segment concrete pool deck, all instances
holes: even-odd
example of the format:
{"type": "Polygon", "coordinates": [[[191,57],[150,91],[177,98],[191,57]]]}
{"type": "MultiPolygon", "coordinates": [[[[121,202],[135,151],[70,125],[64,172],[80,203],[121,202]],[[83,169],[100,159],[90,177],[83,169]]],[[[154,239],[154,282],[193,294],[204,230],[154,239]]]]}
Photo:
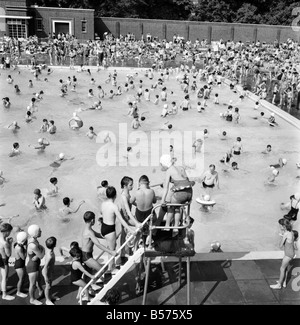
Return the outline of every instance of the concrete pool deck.
{"type": "MultiPolygon", "coordinates": [[[[213,260],[203,260],[203,254],[196,254],[191,263],[191,280],[190,284],[191,300],[190,305],[300,305],[299,287],[300,259],[296,259],[292,261],[287,283],[287,287],[281,290],[272,290],[269,286],[275,283],[278,278],[281,259],[245,260],[227,259],[219,255],[213,260]]],[[[178,283],[178,261],[164,262],[164,272],[159,264],[152,264],[149,282],[149,287],[146,304],[154,306],[171,306],[186,305],[187,289],[185,274],[185,265],[183,262],[182,282],[179,288],[178,283]]],[[[55,268],[52,293],[61,300],[55,302],[56,305],[78,305],[76,298],[77,288],[70,284],[70,265],[58,263],[55,268]]],[[[135,295],[135,273],[133,267],[115,287],[120,293],[121,297],[119,306],[127,306],[130,311],[131,305],[142,305],[142,294],[135,295]]],[[[30,305],[29,298],[17,298],[11,302],[0,299],[0,305],[6,306],[11,305],[30,305]]],[[[14,295],[16,291],[15,286],[17,275],[12,267],[8,283],[8,294],[14,295]]],[[[24,288],[28,288],[28,280],[25,276],[24,288]]],[[[198,310],[193,310],[193,316],[195,317],[198,310]]],[[[44,303],[45,299],[40,300],[44,303]]],[[[103,307],[102,311],[107,310],[103,307]]]]}
{"type": "MultiPolygon", "coordinates": [[[[85,135],[89,126],[93,126],[96,132],[108,130],[117,134],[119,130],[118,123],[127,124],[129,134],[131,121],[127,116],[127,102],[132,96],[132,92],[111,100],[102,99],[103,110],[97,112],[88,110],[77,114],[83,119],[84,127],[77,132],[71,131],[67,124],[75,109],[86,107],[94,101],[87,98],[87,90],[92,87],[96,94],[96,85],[101,84],[106,91],[113,87],[104,82],[112,68],[96,72],[97,67],[89,67],[92,75],[63,67],[51,67],[55,71],[47,77],[44,70],[40,81],[34,81],[34,88],[28,89],[28,79],[35,79],[26,67],[20,67],[21,74],[16,71],[1,71],[1,97],[10,97],[12,104],[8,112],[3,108],[1,114],[0,168],[8,180],[1,190],[1,202],[7,203],[0,211],[3,217],[19,214],[18,223],[27,222],[40,224],[43,231],[41,243],[50,235],[56,236],[59,241],[58,246],[68,246],[71,241],[80,239],[83,212],[90,210],[99,213],[99,204],[96,198],[96,186],[100,185],[101,180],[106,179],[120,191],[120,179],[125,175],[134,177],[134,189],[141,174],[147,174],[152,184],[161,182],[165,177],[158,166],[133,166],[100,167],[96,160],[99,143],[89,140],[85,135]],[[48,213],[37,213],[32,209],[33,189],[38,188],[44,190],[48,187],[49,177],[57,177],[61,195],[57,198],[47,198],[48,213]],[[51,144],[43,154],[38,154],[26,145],[36,143],[41,134],[37,133],[43,118],[53,119],[57,127],[57,135],[45,135],[51,144]],[[87,203],[65,224],[56,216],[65,195],[74,199],[76,205],[82,198],[87,203]],[[24,122],[26,108],[33,93],[43,89],[45,93],[44,98],[38,106],[37,118],[30,126],[24,122]],[[78,79],[78,90],[64,98],[59,97],[58,79],[76,75],[78,79]],[[59,168],[54,170],[48,166],[62,151],[68,156],[75,156],[74,160],[67,161],[59,168]],[[22,153],[20,157],[7,158],[7,155],[14,141],[20,142],[22,153]],[[12,75],[22,92],[20,96],[14,95],[13,86],[7,84],[5,80],[8,74],[12,75]],[[4,127],[14,120],[18,121],[21,128],[15,135],[4,127]],[[88,84],[92,76],[97,81],[95,86],[88,84]],[[43,81],[44,76],[48,78],[48,82],[43,81]]],[[[288,201],[290,195],[299,190],[299,170],[295,166],[300,160],[298,119],[286,116],[278,107],[265,107],[265,113],[273,109],[277,116],[279,128],[271,128],[267,124],[252,118],[259,113],[254,110],[254,103],[249,97],[240,103],[238,95],[229,90],[227,86],[220,88],[214,85],[212,95],[219,93],[220,105],[215,105],[211,99],[205,112],[199,114],[195,108],[197,100],[191,92],[191,102],[194,109],[186,113],[181,111],[174,117],[161,118],[162,103],[156,106],[143,100],[139,106],[141,111],[147,118],[140,129],[150,135],[151,130],[157,130],[166,120],[171,122],[175,131],[202,131],[206,127],[209,131],[209,137],[205,139],[204,154],[204,167],[214,162],[220,175],[220,190],[211,194],[218,204],[208,212],[203,211],[195,200],[202,192],[202,188],[198,182],[194,187],[194,199],[191,206],[191,215],[195,220],[193,228],[196,234],[195,243],[196,253],[209,253],[211,241],[220,241],[224,252],[259,252],[267,258],[266,252],[283,254],[278,249],[278,228],[277,221],[285,212],[280,210],[280,203],[288,201]],[[227,150],[231,147],[237,136],[241,136],[245,151],[240,157],[234,157],[241,169],[237,174],[221,172],[224,167],[219,161],[227,150]],[[264,184],[270,172],[268,166],[277,163],[280,157],[288,159],[288,163],[280,172],[277,186],[268,186],[264,184]],[[230,100],[240,108],[241,123],[237,125],[220,119],[219,114],[225,111],[230,100]],[[267,144],[272,144],[273,152],[269,157],[261,154],[267,144]],[[218,134],[224,130],[228,132],[228,140],[220,141],[218,134]],[[295,124],[291,128],[291,121],[295,124]]],[[[139,74],[136,80],[143,79],[143,88],[150,87],[152,83],[143,76],[144,68],[116,68],[120,82],[124,83],[126,74],[130,72],[139,74]]],[[[167,88],[174,91],[173,95],[168,94],[170,102],[175,100],[179,106],[183,97],[183,93],[173,74],[166,83],[167,88]]],[[[160,90],[155,90],[151,96],[151,101],[160,90]]],[[[299,231],[299,220],[295,224],[295,229],[299,231]]]]}

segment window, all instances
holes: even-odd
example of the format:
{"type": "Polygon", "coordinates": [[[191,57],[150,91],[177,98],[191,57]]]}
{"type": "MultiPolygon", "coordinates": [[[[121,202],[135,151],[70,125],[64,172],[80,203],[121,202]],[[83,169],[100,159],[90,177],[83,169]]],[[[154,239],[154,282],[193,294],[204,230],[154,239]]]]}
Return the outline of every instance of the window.
{"type": "Polygon", "coordinates": [[[43,27],[42,20],[43,22],[42,18],[37,18],[36,21],[36,27],[37,31],[42,31],[43,29],[43,27]]]}
{"type": "Polygon", "coordinates": [[[87,22],[88,21],[84,20],[82,22],[82,33],[86,33],[87,31],[87,22]]]}
{"type": "Polygon", "coordinates": [[[27,26],[25,20],[26,19],[7,19],[7,23],[8,27],[9,37],[18,38],[26,38],[27,36],[27,26]]]}

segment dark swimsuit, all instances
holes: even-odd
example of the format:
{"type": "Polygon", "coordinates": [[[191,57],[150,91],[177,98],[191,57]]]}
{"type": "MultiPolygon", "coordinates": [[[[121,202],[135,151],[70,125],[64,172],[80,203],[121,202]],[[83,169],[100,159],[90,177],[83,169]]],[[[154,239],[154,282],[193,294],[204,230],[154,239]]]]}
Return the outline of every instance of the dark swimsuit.
{"type": "MultiPolygon", "coordinates": [[[[298,209],[293,207],[294,206],[291,206],[291,210],[289,211],[287,215],[284,216],[284,218],[290,221],[293,220],[291,221],[295,221],[297,220],[297,216],[299,211],[299,207],[298,209]]],[[[296,202],[296,207],[299,202],[299,199],[297,203],[296,202]]],[[[291,203],[292,205],[292,201],[291,199],[291,203]]]]}
{"type": "Polygon", "coordinates": [[[115,224],[111,225],[108,225],[103,222],[101,228],[101,232],[102,236],[105,236],[110,233],[115,232],[115,224]]]}
{"type": "Polygon", "coordinates": [[[82,261],[84,262],[92,258],[93,258],[92,252],[86,252],[82,251],[82,261]]]}
{"type": "Polygon", "coordinates": [[[212,188],[216,185],[215,184],[207,185],[203,180],[202,184],[204,188],[212,188]]]}
{"type": "Polygon", "coordinates": [[[73,264],[72,262],[71,269],[71,280],[72,284],[74,282],[76,282],[82,278],[82,276],[83,272],[82,271],[78,269],[74,270],[72,266],[73,264]]]}
{"type": "Polygon", "coordinates": [[[138,222],[142,223],[152,212],[152,208],[148,210],[144,211],[141,211],[137,208],[136,207],[135,216],[138,221],[138,222]]]}
{"type": "Polygon", "coordinates": [[[32,258],[37,255],[35,253],[29,254],[28,252],[29,261],[26,268],[28,274],[31,273],[38,272],[40,267],[41,260],[39,258],[35,261],[32,261],[32,258]]]}
{"type": "Polygon", "coordinates": [[[0,268],[5,268],[6,264],[7,266],[8,264],[9,257],[5,257],[7,258],[3,259],[0,253],[0,268]]]}
{"type": "MultiPolygon", "coordinates": [[[[20,258],[15,260],[14,268],[17,269],[24,268],[25,266],[25,259],[20,258]]],[[[17,244],[21,249],[22,253],[25,254],[25,249],[23,245],[17,244]]]]}
{"type": "Polygon", "coordinates": [[[173,196],[177,202],[182,204],[192,199],[193,191],[192,187],[194,184],[194,182],[189,181],[189,179],[188,178],[184,180],[173,180],[171,177],[170,183],[171,181],[174,185],[171,189],[171,190],[173,193],[174,191],[173,196]]]}
{"type": "Polygon", "coordinates": [[[241,152],[239,151],[234,151],[232,152],[236,155],[240,155],[241,152]]]}

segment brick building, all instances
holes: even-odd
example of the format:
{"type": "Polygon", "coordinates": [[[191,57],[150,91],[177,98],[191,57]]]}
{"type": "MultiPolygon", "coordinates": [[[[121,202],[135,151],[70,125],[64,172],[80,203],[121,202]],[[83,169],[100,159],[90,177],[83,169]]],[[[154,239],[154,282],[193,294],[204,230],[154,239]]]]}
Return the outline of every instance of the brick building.
{"type": "Polygon", "coordinates": [[[14,37],[26,37],[31,35],[35,35],[42,39],[47,37],[49,33],[67,32],[73,35],[80,40],[94,39],[98,34],[102,39],[104,32],[112,33],[116,38],[121,34],[133,33],[137,40],[149,33],[153,36],[163,39],[172,40],[174,34],[182,36],[186,39],[193,41],[197,39],[207,39],[209,43],[220,39],[227,40],[256,42],[258,39],[262,42],[273,42],[277,40],[281,42],[289,38],[293,39],[300,42],[300,35],[299,31],[294,29],[290,26],[280,26],[232,23],[184,21],[139,19],[131,18],[103,17],[95,17],[95,13],[93,9],[81,9],[33,6],[29,5],[30,0],[0,0],[0,38],[5,34],[14,37]]]}
{"type": "Polygon", "coordinates": [[[28,0],[0,0],[0,37],[5,34],[9,36],[22,38],[32,35],[36,35],[40,38],[44,38],[53,33],[57,34],[62,32],[71,34],[75,36],[79,39],[94,39],[94,9],[76,9],[68,8],[48,7],[30,6],[28,0]]]}

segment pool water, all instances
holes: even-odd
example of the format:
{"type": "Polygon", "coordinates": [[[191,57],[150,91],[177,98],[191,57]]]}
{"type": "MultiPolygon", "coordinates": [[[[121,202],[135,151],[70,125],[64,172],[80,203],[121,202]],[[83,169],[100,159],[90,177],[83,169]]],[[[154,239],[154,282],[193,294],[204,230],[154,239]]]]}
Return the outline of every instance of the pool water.
{"type": "MultiPolygon", "coordinates": [[[[100,84],[107,93],[114,86],[104,83],[110,71],[103,70],[96,72],[96,67],[91,67],[92,75],[67,68],[55,69],[45,82],[45,70],[39,81],[33,80],[34,88],[28,88],[28,79],[34,79],[29,69],[23,68],[19,71],[0,72],[1,97],[9,97],[12,104],[10,109],[1,108],[0,121],[0,167],[7,181],[1,188],[0,203],[7,203],[0,210],[1,216],[5,217],[20,214],[12,223],[26,226],[35,223],[40,225],[43,232],[41,240],[43,244],[47,237],[54,236],[58,238],[58,246],[69,246],[70,242],[75,240],[80,241],[83,224],[82,216],[85,211],[92,210],[99,216],[99,203],[96,193],[96,187],[105,179],[120,192],[120,179],[126,175],[134,178],[134,189],[137,188],[138,178],[145,173],[153,184],[164,181],[164,173],[158,165],[140,166],[100,166],[96,159],[98,151],[103,145],[84,136],[91,125],[96,133],[107,130],[118,136],[119,123],[128,124],[128,134],[132,132],[127,103],[134,95],[133,91],[111,99],[106,98],[102,100],[103,111],[86,110],[78,113],[84,124],[82,129],[76,131],[69,129],[68,122],[74,111],[82,107],[88,107],[96,100],[88,98],[88,89],[93,88],[96,95],[96,87],[100,84]],[[34,188],[40,188],[44,194],[50,186],[49,177],[58,177],[59,196],[46,198],[47,211],[37,212],[32,205],[34,188]],[[34,92],[44,90],[44,99],[37,105],[36,119],[30,124],[25,123],[26,108],[34,92]],[[75,208],[82,199],[86,202],[77,213],[70,216],[70,220],[66,223],[59,215],[59,210],[63,205],[62,200],[65,196],[75,199],[71,206],[75,208]],[[75,74],[78,80],[78,87],[76,92],[69,91],[65,99],[59,96],[59,79],[65,80],[75,74]],[[37,133],[44,118],[53,119],[58,129],[55,135],[37,133]],[[39,153],[27,144],[37,144],[37,140],[44,135],[50,142],[44,153],[39,153]],[[60,167],[55,169],[49,166],[61,152],[74,159],[63,162],[60,167]],[[14,142],[20,142],[21,156],[7,157],[14,142]],[[15,84],[19,85],[22,94],[15,95],[13,86],[6,82],[7,74],[11,74],[15,84]],[[21,128],[15,133],[5,127],[16,120],[21,128]],[[95,85],[90,84],[91,77],[97,81],[95,85]]],[[[185,112],[180,110],[177,116],[161,117],[162,103],[157,106],[143,99],[139,105],[140,111],[146,118],[140,130],[146,132],[149,141],[151,131],[159,129],[162,124],[168,121],[173,125],[173,130],[181,132],[188,131],[201,132],[207,127],[209,135],[204,144],[204,165],[206,170],[211,163],[216,165],[220,178],[220,190],[213,190],[212,197],[218,203],[209,211],[203,211],[195,199],[204,192],[199,183],[194,186],[194,199],[191,206],[191,215],[194,219],[195,243],[196,252],[209,252],[211,241],[220,240],[223,251],[255,251],[278,250],[278,229],[277,220],[283,216],[284,212],[280,210],[280,203],[288,201],[290,195],[299,190],[299,180],[300,170],[296,170],[296,163],[300,161],[299,147],[300,131],[278,117],[279,128],[271,128],[265,123],[251,118],[259,113],[254,110],[254,104],[249,98],[240,103],[238,96],[226,86],[219,88],[215,86],[211,94],[219,93],[220,105],[214,105],[210,99],[206,110],[200,114],[196,109],[197,98],[195,93],[191,93],[192,110],[185,112]],[[238,162],[240,171],[223,173],[224,167],[219,161],[227,150],[231,147],[237,136],[241,137],[245,152],[240,156],[235,156],[234,160],[238,162]],[[241,119],[240,124],[233,124],[220,118],[230,100],[240,108],[241,119]],[[287,159],[288,163],[279,173],[276,186],[265,185],[265,181],[270,174],[269,165],[276,163],[280,157],[287,159]],[[271,144],[273,149],[269,156],[261,154],[267,144],[271,144]],[[225,129],[228,135],[228,140],[220,140],[218,134],[225,129]]],[[[168,104],[175,100],[179,107],[184,95],[174,73],[165,84],[168,90],[168,104]]],[[[126,69],[118,68],[118,82],[124,84],[126,74],[138,72],[136,83],[142,78],[144,88],[151,87],[152,82],[145,77],[142,68],[126,69]]],[[[151,100],[161,91],[157,89],[151,92],[151,100]]],[[[116,148],[125,143],[122,135],[116,148]]],[[[152,153],[150,147],[147,149],[150,158],[152,153]]],[[[299,220],[294,227],[299,230],[299,220]]],[[[136,143],[130,143],[133,149],[136,143]]]]}

